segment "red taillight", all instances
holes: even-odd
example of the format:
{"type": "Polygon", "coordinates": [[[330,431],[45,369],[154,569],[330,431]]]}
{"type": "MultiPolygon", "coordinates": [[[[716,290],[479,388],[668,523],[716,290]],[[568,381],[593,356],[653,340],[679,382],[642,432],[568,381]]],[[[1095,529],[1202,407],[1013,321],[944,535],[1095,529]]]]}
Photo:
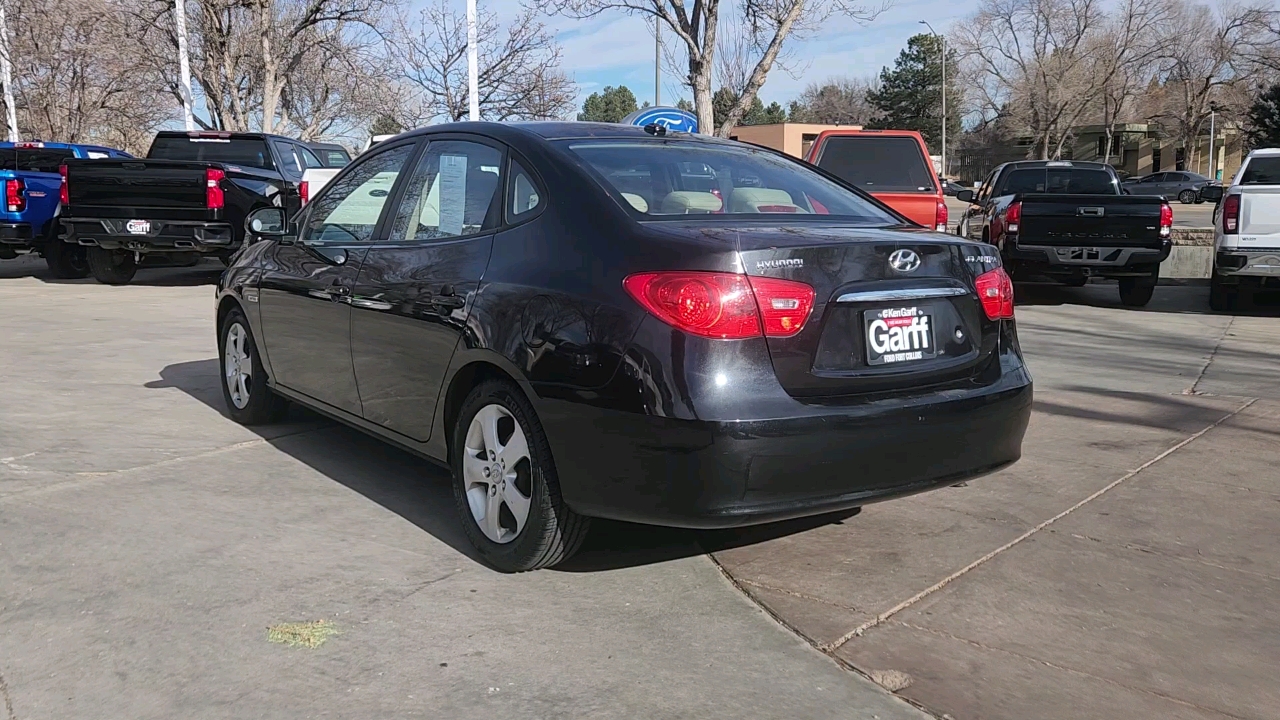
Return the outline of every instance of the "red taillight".
{"type": "Polygon", "coordinates": [[[947,232],[949,219],[948,209],[944,201],[940,200],[936,204],[935,223],[935,230],[939,232],[947,232]]]}
{"type": "Polygon", "coordinates": [[[309,200],[309,181],[304,180],[299,183],[299,193],[302,205],[305,205],[309,200]]]}
{"type": "Polygon", "coordinates": [[[1019,230],[1021,210],[1021,202],[1019,201],[1009,205],[1005,213],[1005,218],[1006,232],[1012,234],[1016,234],[1019,230]]]}
{"type": "Polygon", "coordinates": [[[225,178],[225,174],[223,170],[218,168],[206,168],[206,207],[209,209],[222,209],[225,205],[225,199],[224,192],[221,186],[221,181],[225,178]]]}
{"type": "Polygon", "coordinates": [[[1014,294],[1012,282],[1004,269],[998,267],[979,276],[974,283],[985,313],[989,319],[994,320],[1014,317],[1014,294]]]}
{"type": "Polygon", "coordinates": [[[1161,205],[1160,222],[1160,229],[1159,233],[1161,237],[1170,237],[1173,224],[1173,211],[1171,206],[1167,201],[1161,205]]]}
{"type": "Polygon", "coordinates": [[[814,290],[804,283],[774,278],[748,277],[740,274],[690,271],[639,273],[628,277],[622,282],[627,292],[658,319],[680,330],[698,336],[719,339],[741,339],[761,336],[784,337],[795,335],[803,328],[813,307],[814,290]]]}
{"type": "Polygon", "coordinates": [[[1223,198],[1222,205],[1222,220],[1224,233],[1233,234],[1238,232],[1238,224],[1240,208],[1240,195],[1228,195],[1223,198]]]}
{"type": "Polygon", "coordinates": [[[61,176],[60,193],[60,203],[65,206],[69,204],[68,167],[64,164],[59,166],[59,171],[61,176]]]}
{"type": "Polygon", "coordinates": [[[803,282],[758,276],[748,278],[761,314],[765,336],[771,337],[790,337],[800,332],[805,325],[814,305],[815,290],[803,282]]]}
{"type": "Polygon", "coordinates": [[[24,187],[23,181],[19,179],[6,179],[5,184],[6,208],[9,213],[19,212],[25,209],[25,198],[23,193],[24,187]]]}

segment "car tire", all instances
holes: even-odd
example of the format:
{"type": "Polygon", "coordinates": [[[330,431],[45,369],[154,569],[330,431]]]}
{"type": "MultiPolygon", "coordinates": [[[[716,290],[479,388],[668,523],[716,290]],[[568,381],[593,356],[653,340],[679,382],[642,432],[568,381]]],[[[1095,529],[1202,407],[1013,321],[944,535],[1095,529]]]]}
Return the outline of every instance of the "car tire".
{"type": "Polygon", "coordinates": [[[219,335],[219,362],[221,385],[229,416],[238,423],[251,426],[280,422],[287,415],[288,401],[274,392],[267,384],[267,376],[248,321],[240,309],[232,309],[224,320],[219,335]]]}
{"type": "Polygon", "coordinates": [[[501,572],[520,572],[553,566],[575,554],[589,530],[590,519],[574,512],[563,502],[549,442],[532,405],[517,386],[507,381],[488,381],[473,389],[463,402],[452,430],[451,463],[456,507],[466,535],[484,561],[501,572]]]}
{"type": "Polygon", "coordinates": [[[92,275],[100,283],[111,285],[126,285],[132,280],[137,270],[137,262],[133,253],[123,250],[109,250],[98,247],[89,247],[87,254],[87,264],[92,275]]]}
{"type": "Polygon", "coordinates": [[[1221,282],[1215,271],[1211,278],[1210,287],[1209,303],[1211,310],[1219,312],[1233,312],[1238,306],[1238,289],[1227,285],[1221,282]]]}
{"type": "Polygon", "coordinates": [[[1188,189],[1180,192],[1178,198],[1182,204],[1192,204],[1196,202],[1197,198],[1197,193],[1193,190],[1188,189]]]}
{"type": "Polygon", "coordinates": [[[1122,305],[1129,307],[1145,307],[1152,298],[1158,279],[1158,275],[1154,273],[1150,278],[1138,277],[1124,277],[1119,279],[1119,293],[1122,305]]]}
{"type": "Polygon", "coordinates": [[[68,243],[54,236],[46,242],[43,251],[45,261],[52,276],[58,279],[78,279],[86,277],[91,273],[87,258],[87,247],[68,243]]]}

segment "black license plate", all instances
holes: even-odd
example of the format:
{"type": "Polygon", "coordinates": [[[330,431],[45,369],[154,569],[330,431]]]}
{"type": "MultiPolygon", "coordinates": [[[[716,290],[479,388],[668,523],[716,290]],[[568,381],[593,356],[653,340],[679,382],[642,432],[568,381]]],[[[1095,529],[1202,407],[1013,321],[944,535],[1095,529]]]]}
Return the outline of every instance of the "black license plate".
{"type": "Polygon", "coordinates": [[[917,307],[899,307],[865,311],[864,320],[868,365],[879,365],[914,362],[934,358],[936,353],[932,316],[917,307]]]}

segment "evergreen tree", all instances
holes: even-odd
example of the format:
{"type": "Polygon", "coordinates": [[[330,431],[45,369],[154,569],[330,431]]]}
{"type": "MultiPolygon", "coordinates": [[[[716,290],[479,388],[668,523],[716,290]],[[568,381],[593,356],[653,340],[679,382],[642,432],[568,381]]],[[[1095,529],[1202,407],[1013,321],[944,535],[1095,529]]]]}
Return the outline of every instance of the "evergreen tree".
{"type": "MultiPolygon", "coordinates": [[[[886,67],[880,73],[880,88],[869,92],[866,96],[877,112],[877,117],[870,126],[883,129],[917,130],[923,135],[931,153],[938,153],[941,145],[941,89],[942,83],[941,40],[932,34],[918,34],[909,38],[907,46],[899,55],[892,70],[886,67]]],[[[961,125],[959,107],[961,99],[954,79],[958,69],[956,54],[949,48],[947,52],[948,104],[947,134],[952,137],[959,137],[961,125]]]]}
{"type": "Polygon", "coordinates": [[[1274,147],[1280,147],[1280,84],[1275,84],[1259,94],[1247,112],[1247,137],[1251,148],[1274,147]]]}
{"type": "Polygon", "coordinates": [[[578,114],[577,119],[583,121],[614,123],[620,122],[625,116],[638,109],[637,101],[633,93],[625,86],[612,87],[607,85],[601,92],[593,93],[584,101],[582,112],[578,114]]]}
{"type": "Polygon", "coordinates": [[[404,131],[402,124],[392,116],[384,113],[378,116],[375,120],[370,131],[370,135],[395,135],[404,131]]]}

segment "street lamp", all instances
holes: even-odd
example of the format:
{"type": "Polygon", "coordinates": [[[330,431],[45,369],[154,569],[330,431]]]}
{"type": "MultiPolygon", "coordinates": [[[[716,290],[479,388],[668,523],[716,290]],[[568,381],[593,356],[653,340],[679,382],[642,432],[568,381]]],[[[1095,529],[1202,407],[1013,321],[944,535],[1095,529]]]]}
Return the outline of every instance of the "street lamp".
{"type": "Polygon", "coordinates": [[[1209,147],[1209,177],[1214,180],[1218,179],[1215,172],[1216,150],[1216,129],[1215,125],[1216,117],[1216,112],[1222,108],[1215,102],[1210,102],[1211,117],[1209,147]]]}
{"type": "Polygon", "coordinates": [[[938,34],[927,21],[922,20],[918,23],[926,25],[934,37],[939,39],[941,43],[941,61],[942,65],[941,72],[942,119],[941,138],[941,157],[942,175],[947,176],[946,132],[947,128],[946,101],[946,54],[945,37],[938,34]]]}

